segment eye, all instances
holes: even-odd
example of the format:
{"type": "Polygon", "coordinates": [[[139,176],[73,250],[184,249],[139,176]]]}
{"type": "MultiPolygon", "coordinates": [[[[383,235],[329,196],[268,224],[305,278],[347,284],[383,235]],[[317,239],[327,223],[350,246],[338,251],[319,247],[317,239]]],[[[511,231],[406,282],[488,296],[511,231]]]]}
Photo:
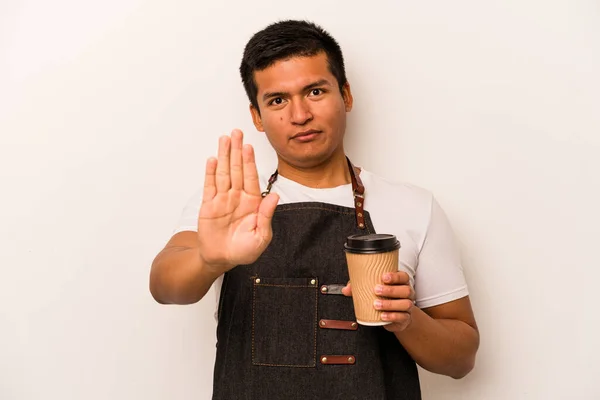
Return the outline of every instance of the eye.
{"type": "Polygon", "coordinates": [[[268,103],[271,105],[281,105],[283,102],[284,100],[282,99],[284,98],[278,97],[276,98],[275,98],[268,103]]]}
{"type": "Polygon", "coordinates": [[[311,95],[313,96],[317,96],[323,93],[323,90],[321,89],[312,89],[311,91],[311,95]]]}

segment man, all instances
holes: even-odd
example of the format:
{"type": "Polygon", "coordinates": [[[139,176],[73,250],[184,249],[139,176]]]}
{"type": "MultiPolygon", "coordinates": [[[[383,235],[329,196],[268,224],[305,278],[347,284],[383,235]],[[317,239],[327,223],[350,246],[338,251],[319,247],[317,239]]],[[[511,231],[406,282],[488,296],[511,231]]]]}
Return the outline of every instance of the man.
{"type": "Polygon", "coordinates": [[[150,291],[159,303],[188,304],[201,300],[214,283],[219,297],[218,306],[217,350],[213,394],[214,399],[420,399],[420,391],[416,363],[433,372],[461,379],[473,368],[479,337],[452,231],[442,209],[429,192],[410,185],[394,184],[351,164],[344,151],[343,140],[346,127],[346,113],[352,109],[353,98],[346,78],[341,48],[327,32],[310,22],[280,21],[255,34],[245,48],[240,70],[256,130],[264,132],[278,156],[278,170],[270,176],[257,173],[252,146],[244,145],[242,133],[237,130],[219,140],[218,158],[208,159],[203,193],[193,199],[184,213],[179,228],[152,264],[150,291]],[[348,235],[374,232],[395,234],[401,243],[399,272],[382,275],[382,284],[372,289],[387,300],[375,302],[374,307],[384,311],[381,318],[392,323],[383,327],[358,326],[355,322],[343,244],[348,235]]]}

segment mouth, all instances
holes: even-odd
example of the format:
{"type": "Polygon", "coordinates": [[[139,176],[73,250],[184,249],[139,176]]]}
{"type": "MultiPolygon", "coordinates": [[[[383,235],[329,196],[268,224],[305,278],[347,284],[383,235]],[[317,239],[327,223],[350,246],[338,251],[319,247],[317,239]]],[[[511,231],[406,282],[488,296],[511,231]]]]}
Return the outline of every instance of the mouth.
{"type": "Polygon", "coordinates": [[[300,132],[291,137],[291,140],[295,140],[305,142],[305,141],[309,141],[313,139],[319,134],[322,132],[318,130],[315,130],[311,129],[301,132],[300,132]]]}

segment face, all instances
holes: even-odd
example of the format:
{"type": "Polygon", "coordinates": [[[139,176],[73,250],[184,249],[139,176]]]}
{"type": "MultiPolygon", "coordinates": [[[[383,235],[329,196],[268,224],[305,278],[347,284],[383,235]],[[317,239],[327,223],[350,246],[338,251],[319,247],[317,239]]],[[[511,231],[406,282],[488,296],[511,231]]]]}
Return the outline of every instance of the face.
{"type": "Polygon", "coordinates": [[[346,113],[352,109],[352,97],[348,83],[340,93],[338,82],[329,70],[325,53],[309,57],[297,57],[279,61],[265,70],[255,72],[255,80],[258,90],[257,98],[259,110],[251,106],[252,117],[257,130],[264,132],[278,155],[280,161],[301,168],[310,168],[324,163],[339,152],[343,153],[343,141],[346,125],[346,113]]]}

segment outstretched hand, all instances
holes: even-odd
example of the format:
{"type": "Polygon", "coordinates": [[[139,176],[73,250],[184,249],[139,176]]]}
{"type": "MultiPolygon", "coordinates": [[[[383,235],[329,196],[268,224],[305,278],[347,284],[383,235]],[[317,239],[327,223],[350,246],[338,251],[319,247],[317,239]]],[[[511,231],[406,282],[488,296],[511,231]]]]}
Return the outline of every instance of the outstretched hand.
{"type": "Polygon", "coordinates": [[[224,136],[219,139],[218,158],[211,158],[207,161],[203,200],[199,213],[198,224],[198,236],[200,255],[206,264],[216,269],[215,273],[224,273],[238,265],[252,263],[264,252],[272,238],[271,220],[280,197],[275,194],[270,194],[263,198],[261,194],[253,147],[243,144],[243,133],[239,130],[234,130],[230,136],[224,136]]]}

